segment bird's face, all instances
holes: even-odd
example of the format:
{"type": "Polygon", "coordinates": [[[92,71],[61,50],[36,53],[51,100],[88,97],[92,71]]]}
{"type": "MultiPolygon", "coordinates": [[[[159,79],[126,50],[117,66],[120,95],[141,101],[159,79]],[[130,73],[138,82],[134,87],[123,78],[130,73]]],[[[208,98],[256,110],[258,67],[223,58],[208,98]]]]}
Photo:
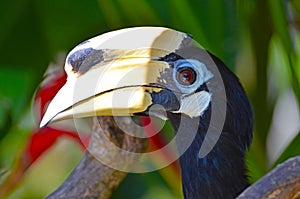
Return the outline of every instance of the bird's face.
{"type": "Polygon", "coordinates": [[[73,49],[66,58],[65,69],[68,75],[67,83],[60,90],[49,105],[41,123],[42,127],[49,123],[71,118],[77,118],[95,116],[125,116],[139,114],[151,114],[166,119],[166,112],[177,114],[184,114],[192,118],[201,115],[210,104],[212,95],[207,86],[209,81],[214,77],[213,68],[214,64],[209,55],[195,43],[189,35],[168,28],[152,27],[142,27],[125,29],[107,33],[83,42],[73,49]]]}

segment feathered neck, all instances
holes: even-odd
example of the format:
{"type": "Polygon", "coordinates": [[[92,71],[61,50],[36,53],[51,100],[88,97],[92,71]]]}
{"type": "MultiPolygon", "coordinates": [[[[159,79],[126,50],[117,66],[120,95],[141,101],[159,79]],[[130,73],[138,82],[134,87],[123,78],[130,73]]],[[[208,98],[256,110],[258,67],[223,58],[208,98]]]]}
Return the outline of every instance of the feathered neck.
{"type": "MultiPolygon", "coordinates": [[[[202,198],[206,199],[213,198],[222,198],[227,199],[234,198],[249,185],[246,174],[247,170],[245,164],[245,150],[237,144],[238,140],[234,138],[230,132],[223,131],[217,143],[211,152],[203,158],[199,158],[199,151],[206,134],[205,128],[200,124],[195,138],[190,146],[180,158],[180,163],[182,179],[183,192],[186,199],[198,199],[202,198]]],[[[187,130],[193,130],[194,121],[190,119],[191,123],[186,123],[187,130]]],[[[175,122],[174,117],[171,121],[175,129],[180,122],[175,122]]]]}
{"type": "MultiPolygon", "coordinates": [[[[209,125],[211,113],[211,104],[208,108],[202,115],[196,118],[190,118],[185,115],[168,113],[168,116],[176,133],[179,128],[187,133],[193,131],[198,131],[192,143],[186,151],[180,158],[180,164],[182,176],[182,182],[184,195],[186,199],[197,199],[202,198],[206,199],[213,198],[219,199],[220,198],[229,199],[234,198],[240,194],[249,184],[247,178],[247,171],[245,161],[245,154],[247,149],[250,145],[252,139],[253,123],[252,109],[249,101],[241,85],[235,75],[218,59],[212,56],[219,70],[222,77],[226,92],[226,102],[227,106],[225,123],[220,136],[216,144],[209,154],[203,158],[199,158],[199,152],[209,125]],[[184,123],[179,121],[185,121],[184,123]]],[[[180,151],[181,141],[179,138],[177,141],[180,151]]]]}

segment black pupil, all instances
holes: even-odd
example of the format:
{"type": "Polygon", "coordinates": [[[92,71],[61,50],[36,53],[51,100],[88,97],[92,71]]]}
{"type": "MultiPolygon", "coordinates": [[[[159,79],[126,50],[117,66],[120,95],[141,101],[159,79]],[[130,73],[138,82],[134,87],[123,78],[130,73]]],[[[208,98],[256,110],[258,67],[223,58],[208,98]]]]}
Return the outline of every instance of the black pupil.
{"type": "Polygon", "coordinates": [[[185,72],[184,71],[183,76],[186,80],[187,81],[189,81],[191,78],[189,73],[187,72],[185,72]]]}
{"type": "Polygon", "coordinates": [[[196,79],[196,75],[195,71],[192,68],[186,67],[182,68],[181,68],[178,70],[177,79],[179,82],[180,83],[184,85],[190,85],[194,83],[196,79]]]}

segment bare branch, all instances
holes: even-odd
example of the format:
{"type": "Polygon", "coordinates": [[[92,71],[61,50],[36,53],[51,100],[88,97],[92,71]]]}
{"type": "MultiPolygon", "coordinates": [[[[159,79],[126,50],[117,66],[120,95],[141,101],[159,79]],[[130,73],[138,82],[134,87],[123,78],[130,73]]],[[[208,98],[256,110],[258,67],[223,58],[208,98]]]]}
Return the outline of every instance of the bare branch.
{"type": "Polygon", "coordinates": [[[137,152],[143,152],[146,147],[146,140],[130,136],[124,133],[117,125],[124,125],[122,129],[126,128],[129,132],[135,132],[137,127],[133,120],[132,120],[127,117],[121,117],[118,124],[115,123],[113,117],[98,117],[94,119],[93,132],[90,143],[89,148],[78,165],[60,187],[47,197],[47,199],[80,198],[90,198],[97,199],[95,198],[105,199],[109,198],[112,192],[126,176],[126,173],[110,168],[95,158],[102,153],[111,156],[111,159],[114,159],[116,164],[122,164],[123,167],[129,167],[137,161],[133,158],[127,157],[122,154],[118,154],[109,151],[106,144],[108,139],[116,145],[126,151],[137,152]]]}
{"type": "Polygon", "coordinates": [[[274,169],[258,181],[251,186],[246,189],[237,199],[276,199],[300,199],[300,156],[292,158],[279,165],[274,169]]]}

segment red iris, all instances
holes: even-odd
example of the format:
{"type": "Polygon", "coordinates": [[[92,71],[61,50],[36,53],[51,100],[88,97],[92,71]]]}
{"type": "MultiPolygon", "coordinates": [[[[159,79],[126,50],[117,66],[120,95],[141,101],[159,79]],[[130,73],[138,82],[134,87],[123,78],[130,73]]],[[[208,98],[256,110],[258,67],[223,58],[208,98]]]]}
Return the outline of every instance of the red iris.
{"type": "Polygon", "coordinates": [[[194,83],[196,79],[196,75],[194,70],[190,68],[182,68],[178,70],[177,79],[179,82],[180,83],[184,85],[190,85],[194,83]]]}

